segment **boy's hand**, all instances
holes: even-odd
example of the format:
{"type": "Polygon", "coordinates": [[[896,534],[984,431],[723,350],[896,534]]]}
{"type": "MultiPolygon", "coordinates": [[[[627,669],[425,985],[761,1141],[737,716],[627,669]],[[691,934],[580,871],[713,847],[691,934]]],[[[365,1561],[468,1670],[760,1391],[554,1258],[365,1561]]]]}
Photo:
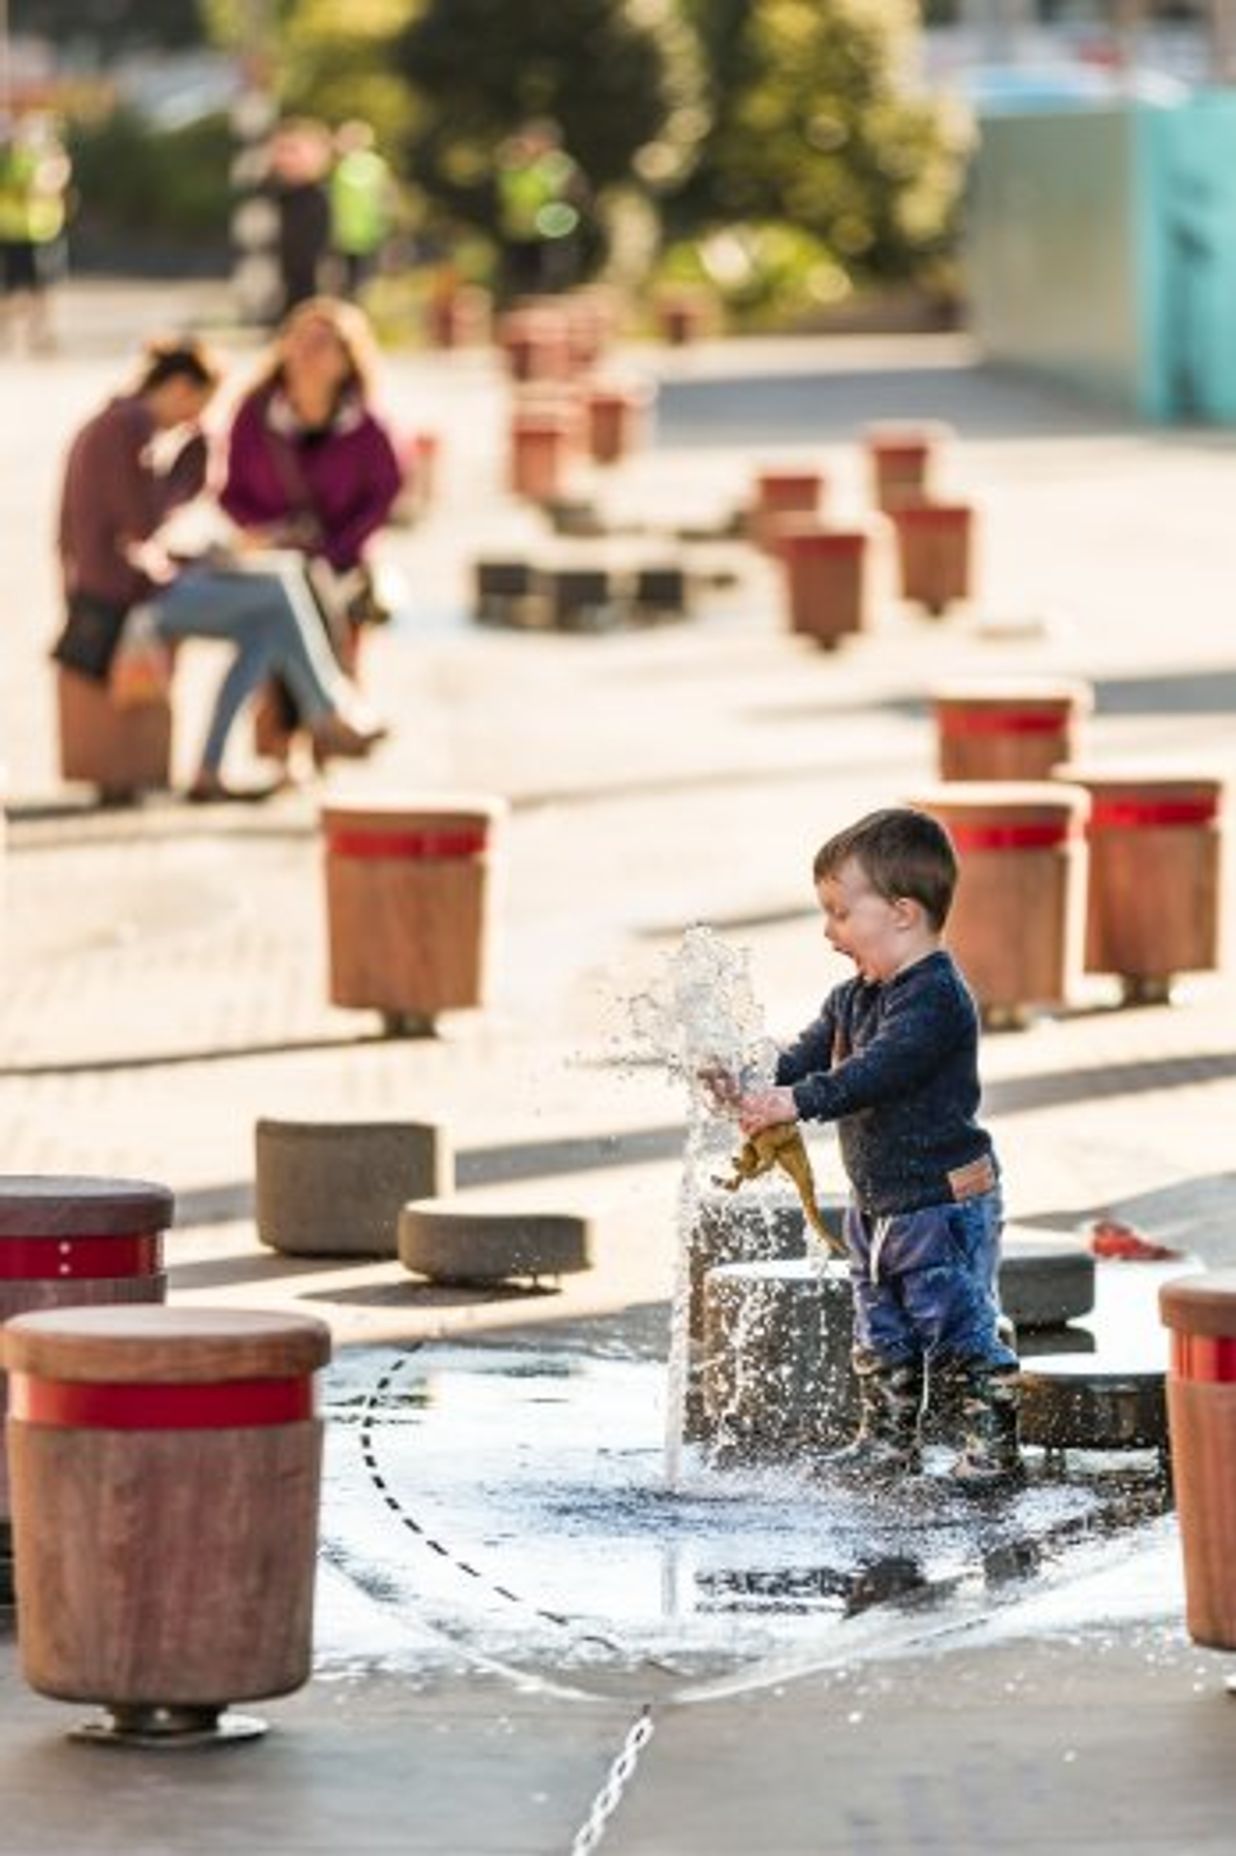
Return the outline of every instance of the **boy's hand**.
{"type": "Polygon", "coordinates": [[[798,1114],[792,1089],[782,1085],[743,1096],[738,1103],[739,1126],[745,1135],[752,1136],[773,1125],[796,1121],[798,1114]]]}
{"type": "Polygon", "coordinates": [[[739,1105],[741,1098],[741,1090],[737,1079],[730,1070],[718,1061],[709,1061],[702,1065],[695,1074],[709,1095],[713,1107],[721,1112],[733,1112],[739,1105]]]}

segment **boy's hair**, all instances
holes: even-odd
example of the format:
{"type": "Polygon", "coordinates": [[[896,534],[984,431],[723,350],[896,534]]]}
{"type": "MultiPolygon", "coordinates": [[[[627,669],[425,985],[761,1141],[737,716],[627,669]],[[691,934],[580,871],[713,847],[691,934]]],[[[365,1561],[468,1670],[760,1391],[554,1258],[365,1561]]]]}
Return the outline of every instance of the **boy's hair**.
{"type": "Polygon", "coordinates": [[[859,865],[872,888],[887,901],[909,898],[920,902],[933,928],[942,930],[951,905],[959,871],[956,854],[946,830],[930,815],[906,806],[874,811],[828,839],[817,852],[812,869],[815,882],[835,875],[844,863],[852,859],[859,865]]]}
{"type": "Polygon", "coordinates": [[[194,336],[153,338],[144,347],[136,388],[139,393],[151,392],[169,379],[181,377],[202,388],[215,389],[221,380],[221,369],[215,358],[202,342],[194,336]]]}

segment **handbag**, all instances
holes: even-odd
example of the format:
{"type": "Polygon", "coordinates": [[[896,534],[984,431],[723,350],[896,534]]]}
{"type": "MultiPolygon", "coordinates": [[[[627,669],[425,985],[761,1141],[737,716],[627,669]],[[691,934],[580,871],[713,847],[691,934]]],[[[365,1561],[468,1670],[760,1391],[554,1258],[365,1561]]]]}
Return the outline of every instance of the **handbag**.
{"type": "Polygon", "coordinates": [[[64,626],[51,651],[52,658],[63,666],[92,681],[103,683],[107,681],[126,620],[128,607],[87,593],[75,592],[69,595],[64,626]]]}
{"type": "Polygon", "coordinates": [[[159,633],[151,606],[141,605],[134,607],[127,616],[113,660],[109,680],[109,691],[113,701],[119,708],[133,708],[166,701],[171,693],[173,665],[172,648],[159,633]]]}

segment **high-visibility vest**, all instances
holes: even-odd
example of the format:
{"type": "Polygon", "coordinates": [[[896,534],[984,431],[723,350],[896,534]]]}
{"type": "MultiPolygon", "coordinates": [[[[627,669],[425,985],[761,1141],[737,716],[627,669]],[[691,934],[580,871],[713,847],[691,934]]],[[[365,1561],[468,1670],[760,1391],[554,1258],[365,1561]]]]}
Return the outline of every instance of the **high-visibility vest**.
{"type": "Polygon", "coordinates": [[[354,149],[341,157],[332,173],[329,185],[333,244],[338,251],[359,256],[370,255],[381,247],[389,231],[390,222],[389,207],[390,171],[384,158],[373,150],[354,149]]]}

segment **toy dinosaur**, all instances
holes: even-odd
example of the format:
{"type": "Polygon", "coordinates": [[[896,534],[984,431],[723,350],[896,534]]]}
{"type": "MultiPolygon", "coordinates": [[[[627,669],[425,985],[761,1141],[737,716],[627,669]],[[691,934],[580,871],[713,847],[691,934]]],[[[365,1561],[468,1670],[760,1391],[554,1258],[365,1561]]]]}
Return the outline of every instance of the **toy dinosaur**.
{"type": "Polygon", "coordinates": [[[808,1224],[830,1254],[843,1257],[847,1254],[842,1240],[828,1229],[820,1215],[816,1199],[812,1167],[798,1123],[784,1122],[767,1127],[746,1140],[732,1160],[733,1177],[715,1177],[714,1183],[729,1191],[736,1191],[744,1182],[760,1176],[779,1166],[791,1179],[800,1197],[808,1224]]]}

